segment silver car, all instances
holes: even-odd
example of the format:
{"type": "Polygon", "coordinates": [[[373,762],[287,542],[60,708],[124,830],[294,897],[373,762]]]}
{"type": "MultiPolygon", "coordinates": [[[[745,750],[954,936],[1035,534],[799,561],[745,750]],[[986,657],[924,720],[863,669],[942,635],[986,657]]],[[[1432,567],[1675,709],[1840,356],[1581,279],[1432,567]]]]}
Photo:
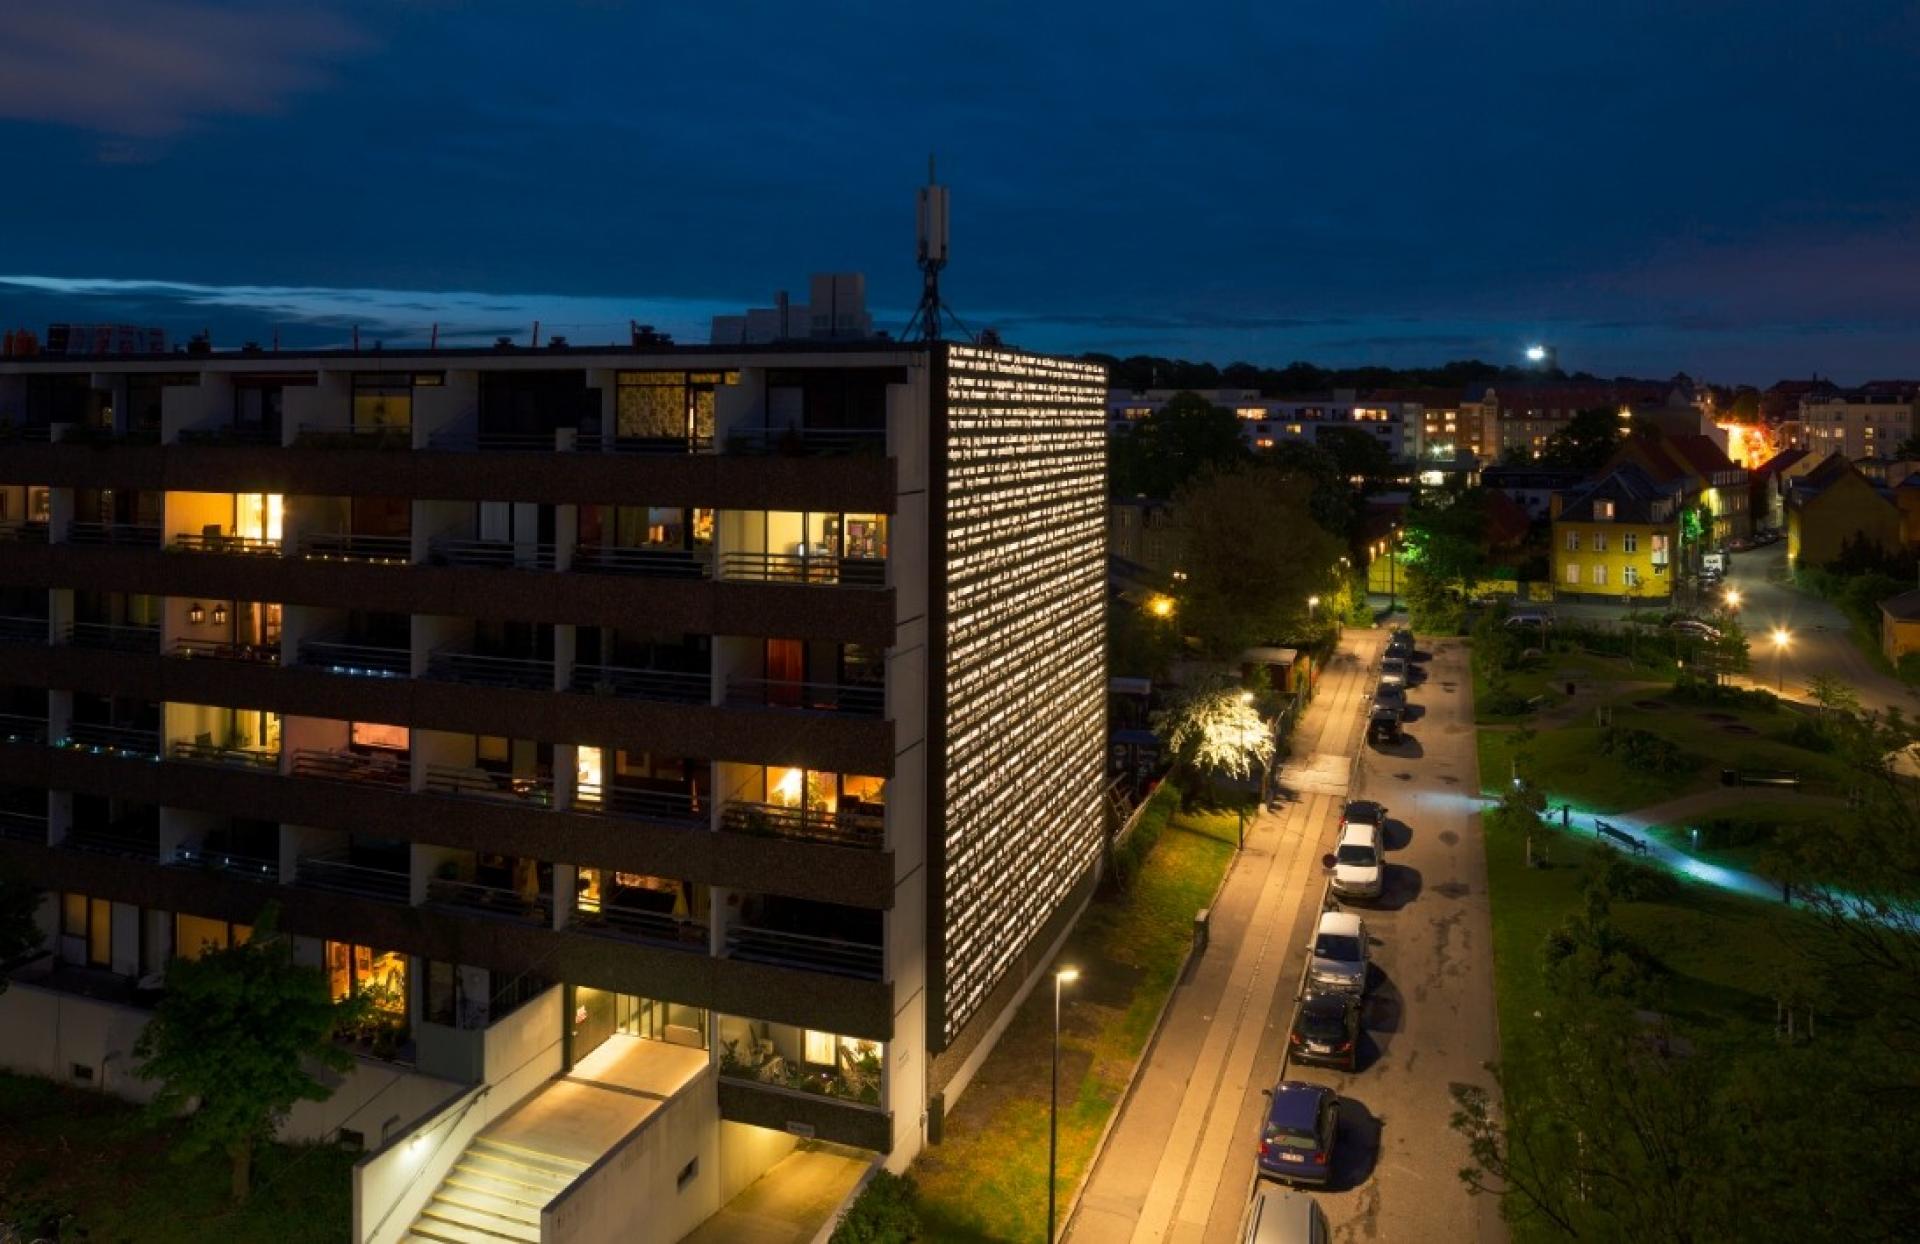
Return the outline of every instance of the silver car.
{"type": "Polygon", "coordinates": [[[1383,686],[1405,686],[1409,680],[1409,672],[1407,662],[1400,657],[1384,657],[1381,662],[1379,683],[1383,686]]]}
{"type": "Polygon", "coordinates": [[[1244,1244],[1325,1244],[1330,1238],[1328,1221],[1316,1202],[1305,1193],[1269,1184],[1262,1181],[1249,1208],[1244,1244]]]}
{"type": "Polygon", "coordinates": [[[1368,969],[1368,937],[1364,923],[1352,913],[1332,909],[1321,914],[1313,942],[1307,947],[1310,955],[1309,982],[1315,988],[1341,992],[1364,993],[1368,969]]]}

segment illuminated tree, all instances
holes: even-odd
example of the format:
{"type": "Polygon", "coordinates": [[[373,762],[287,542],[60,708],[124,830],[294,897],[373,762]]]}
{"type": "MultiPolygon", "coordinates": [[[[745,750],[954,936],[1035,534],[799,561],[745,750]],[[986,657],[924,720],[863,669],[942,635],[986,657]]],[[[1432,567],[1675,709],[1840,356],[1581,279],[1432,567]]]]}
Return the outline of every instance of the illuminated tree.
{"type": "Polygon", "coordinates": [[[1276,750],[1271,730],[1255,708],[1253,693],[1231,686],[1216,686],[1197,691],[1160,715],[1156,724],[1168,752],[1180,763],[1209,776],[1223,776],[1233,780],[1246,780],[1261,772],[1276,750]]]}

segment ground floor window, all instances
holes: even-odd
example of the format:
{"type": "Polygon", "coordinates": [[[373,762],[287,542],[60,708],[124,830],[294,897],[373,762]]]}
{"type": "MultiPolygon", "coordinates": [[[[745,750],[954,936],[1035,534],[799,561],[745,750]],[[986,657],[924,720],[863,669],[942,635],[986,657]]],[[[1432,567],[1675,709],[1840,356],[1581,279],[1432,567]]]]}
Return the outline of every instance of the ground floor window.
{"type": "Polygon", "coordinates": [[[62,931],[65,936],[83,941],[82,961],[88,966],[112,967],[112,903],[105,899],[68,892],[62,894],[62,931]]]}
{"type": "Polygon", "coordinates": [[[232,946],[244,944],[251,939],[252,927],[183,913],[177,913],[175,917],[174,950],[176,957],[187,959],[197,959],[210,950],[224,950],[232,946]]]}
{"type": "Polygon", "coordinates": [[[1637,566],[1628,565],[1623,568],[1622,576],[1624,585],[1631,588],[1640,586],[1640,578],[1637,566]]]}
{"type": "Polygon", "coordinates": [[[1580,581],[1579,566],[1574,563],[1567,563],[1565,566],[1565,580],[1570,585],[1578,585],[1580,581]]]}
{"type": "Polygon", "coordinates": [[[337,1002],[360,992],[368,996],[376,1014],[404,1025],[407,1012],[407,982],[408,960],[404,953],[378,950],[355,944],[328,941],[325,945],[325,958],[331,996],[337,1002]]]}
{"type": "Polygon", "coordinates": [[[709,1013],[703,1008],[579,986],[571,987],[568,1064],[577,1063],[614,1035],[623,1035],[706,1050],[709,1042],[709,1013]]]}

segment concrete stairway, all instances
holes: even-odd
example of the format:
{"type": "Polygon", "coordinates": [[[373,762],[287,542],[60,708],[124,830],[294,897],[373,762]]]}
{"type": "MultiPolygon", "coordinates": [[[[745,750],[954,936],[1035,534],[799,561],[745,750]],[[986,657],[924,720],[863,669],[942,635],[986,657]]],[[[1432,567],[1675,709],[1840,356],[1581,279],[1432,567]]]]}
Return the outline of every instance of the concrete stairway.
{"type": "Polygon", "coordinates": [[[539,1244],[541,1209],[585,1170],[588,1164],[482,1136],[471,1141],[413,1225],[405,1241],[438,1244],[539,1244]]]}

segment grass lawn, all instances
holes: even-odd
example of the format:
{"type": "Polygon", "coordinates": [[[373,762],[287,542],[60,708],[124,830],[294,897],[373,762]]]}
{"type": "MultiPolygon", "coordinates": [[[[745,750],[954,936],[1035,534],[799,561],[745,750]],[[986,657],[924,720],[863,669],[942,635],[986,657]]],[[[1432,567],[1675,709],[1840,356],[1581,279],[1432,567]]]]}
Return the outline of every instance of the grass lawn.
{"type": "Polygon", "coordinates": [[[271,1147],[255,1154],[253,1195],[245,1209],[234,1210],[229,1203],[230,1167],[223,1155],[177,1164],[167,1154],[169,1130],[146,1127],[138,1107],[96,1092],[82,1092],[39,1079],[0,1073],[0,1223],[14,1223],[25,1217],[70,1215],[58,1237],[124,1244],[202,1244],[210,1240],[334,1244],[351,1236],[351,1169],[356,1156],[332,1146],[271,1147]]]}
{"type": "MultiPolygon", "coordinates": [[[[1755,822],[1778,827],[1791,827],[1819,821],[1835,814],[1833,809],[1799,805],[1789,796],[1781,796],[1773,800],[1736,803],[1712,811],[1710,818],[1755,822]]],[[[1755,871],[1771,845],[1765,841],[1736,846],[1695,848],[1689,830],[1693,824],[1676,823],[1651,827],[1649,831],[1674,847],[1687,852],[1706,862],[1741,871],[1755,871]]]]}
{"type": "MultiPolygon", "coordinates": [[[[1128,892],[1096,898],[1061,956],[1082,970],[1063,1010],[1059,1178],[1061,1206],[1079,1179],[1144,1047],[1191,941],[1192,915],[1211,900],[1233,854],[1237,818],[1231,812],[1185,812],[1170,821],[1128,892]]],[[[947,1120],[944,1141],[925,1150],[910,1172],[919,1185],[919,1212],[926,1239],[942,1241],[1020,1241],[1040,1239],[1045,1232],[1048,1101],[1052,1033],[1052,993],[1045,981],[1031,993],[947,1120]]]]}
{"type": "Polygon", "coordinates": [[[1537,712],[1565,703],[1564,685],[1569,679],[1586,685],[1598,680],[1615,681],[1629,676],[1652,680],[1663,675],[1648,668],[1630,672],[1624,659],[1594,654],[1551,652],[1506,675],[1508,683],[1514,692],[1525,700],[1544,699],[1539,707],[1511,714],[1495,714],[1483,708],[1489,698],[1487,673],[1477,661],[1473,663],[1473,686],[1476,724],[1523,723],[1537,712]]]}

